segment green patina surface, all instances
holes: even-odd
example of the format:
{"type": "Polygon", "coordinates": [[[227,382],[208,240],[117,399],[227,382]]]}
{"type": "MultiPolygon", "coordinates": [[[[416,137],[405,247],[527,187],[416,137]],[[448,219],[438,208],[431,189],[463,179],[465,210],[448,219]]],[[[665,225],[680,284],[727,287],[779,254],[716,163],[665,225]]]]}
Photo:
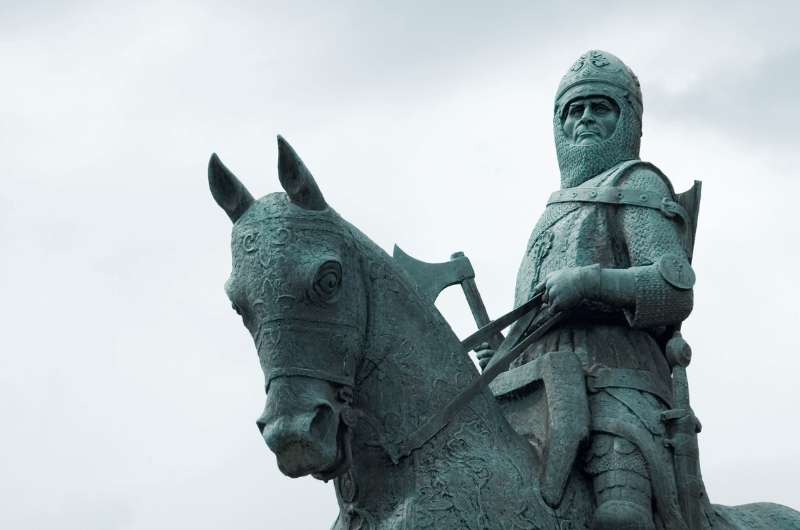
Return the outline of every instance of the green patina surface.
{"type": "Polygon", "coordinates": [[[691,266],[700,200],[700,184],[678,194],[657,166],[639,160],[643,99],[636,75],[614,55],[594,49],[580,56],[561,80],[554,103],[553,126],[562,187],[552,195],[531,234],[517,278],[516,305],[531,307],[494,326],[485,311],[468,258],[458,253],[448,263],[425,264],[396,249],[392,258],[329,207],[313,177],[289,144],[279,137],[279,177],[284,191],[256,200],[214,154],[208,167],[212,195],[232,221],[233,269],[225,290],[254,340],[265,377],[267,399],[257,426],[285,475],[333,480],[340,510],[335,529],[702,529],[799,529],[800,513],[768,502],[727,508],[710,503],[700,472],[697,438],[700,428],[689,401],[687,372],[692,350],[679,332],[693,305],[694,273],[691,266]],[[461,343],[433,304],[441,289],[460,283],[481,332],[461,343]],[[483,373],[479,375],[466,353],[475,347],[483,373]],[[499,332],[515,320],[507,338],[499,332]]]}

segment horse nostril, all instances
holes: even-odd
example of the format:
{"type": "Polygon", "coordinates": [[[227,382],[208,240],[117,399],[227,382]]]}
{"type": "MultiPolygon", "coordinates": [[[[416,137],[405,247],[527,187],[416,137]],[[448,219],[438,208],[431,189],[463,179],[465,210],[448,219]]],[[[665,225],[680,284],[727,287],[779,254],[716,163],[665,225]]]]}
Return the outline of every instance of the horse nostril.
{"type": "Polygon", "coordinates": [[[263,415],[256,422],[263,438],[272,451],[278,453],[284,451],[292,445],[304,445],[323,443],[330,435],[331,427],[335,422],[335,414],[332,407],[326,404],[321,404],[304,413],[274,417],[263,415]]]}
{"type": "Polygon", "coordinates": [[[268,407],[266,403],[261,414],[257,420],[256,424],[259,430],[259,432],[263,437],[264,431],[267,425],[268,407]]]}
{"type": "Polygon", "coordinates": [[[333,411],[331,407],[327,405],[318,405],[315,410],[315,415],[310,426],[309,431],[312,438],[318,440],[324,436],[328,429],[333,417],[333,411]]]}

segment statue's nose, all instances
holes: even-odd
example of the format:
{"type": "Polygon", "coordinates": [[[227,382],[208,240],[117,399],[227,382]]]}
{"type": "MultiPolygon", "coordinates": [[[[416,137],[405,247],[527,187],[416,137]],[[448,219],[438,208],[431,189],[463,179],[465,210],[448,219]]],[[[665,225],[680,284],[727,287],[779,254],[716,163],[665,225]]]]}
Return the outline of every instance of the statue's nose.
{"type": "Polygon", "coordinates": [[[306,444],[320,442],[330,428],[334,415],[333,409],[328,404],[321,404],[308,412],[297,414],[272,417],[265,411],[256,423],[265,441],[270,449],[277,454],[289,445],[296,443],[306,444]]]}
{"type": "Polygon", "coordinates": [[[587,105],[584,109],[579,121],[579,123],[582,122],[593,122],[595,121],[595,117],[593,112],[589,105],[587,105]]]}

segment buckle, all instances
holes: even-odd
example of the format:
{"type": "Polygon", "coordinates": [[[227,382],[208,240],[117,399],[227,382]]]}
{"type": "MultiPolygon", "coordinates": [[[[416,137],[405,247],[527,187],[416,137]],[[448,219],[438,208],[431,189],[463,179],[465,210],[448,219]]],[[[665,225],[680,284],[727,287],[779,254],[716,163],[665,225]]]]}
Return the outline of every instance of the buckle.
{"type": "Polygon", "coordinates": [[[667,217],[672,218],[679,214],[679,205],[674,201],[666,197],[663,197],[661,202],[660,207],[661,212],[667,217]]]}

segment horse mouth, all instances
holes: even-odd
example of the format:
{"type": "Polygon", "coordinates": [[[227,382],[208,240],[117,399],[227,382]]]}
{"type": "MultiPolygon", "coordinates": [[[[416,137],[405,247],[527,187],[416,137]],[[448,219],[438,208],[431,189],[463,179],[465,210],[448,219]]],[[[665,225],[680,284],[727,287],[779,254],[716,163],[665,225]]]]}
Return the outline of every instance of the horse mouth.
{"type": "Polygon", "coordinates": [[[330,407],[318,407],[313,414],[314,420],[302,432],[294,431],[284,432],[273,438],[273,443],[268,443],[276,456],[279,469],[284,474],[292,478],[297,478],[311,474],[327,476],[330,471],[338,466],[340,458],[340,452],[338,440],[339,422],[330,407]]]}
{"type": "Polygon", "coordinates": [[[352,463],[351,432],[348,432],[349,427],[343,423],[340,423],[337,434],[336,445],[336,456],[332,465],[324,469],[312,473],[313,477],[319,480],[326,482],[339,476],[348,471],[352,463]]]}
{"type": "Polygon", "coordinates": [[[287,444],[278,451],[275,452],[279,469],[285,475],[291,478],[297,478],[329,469],[335,467],[337,458],[336,457],[337,453],[335,449],[332,451],[326,450],[318,443],[312,443],[305,441],[298,441],[287,444]]]}

